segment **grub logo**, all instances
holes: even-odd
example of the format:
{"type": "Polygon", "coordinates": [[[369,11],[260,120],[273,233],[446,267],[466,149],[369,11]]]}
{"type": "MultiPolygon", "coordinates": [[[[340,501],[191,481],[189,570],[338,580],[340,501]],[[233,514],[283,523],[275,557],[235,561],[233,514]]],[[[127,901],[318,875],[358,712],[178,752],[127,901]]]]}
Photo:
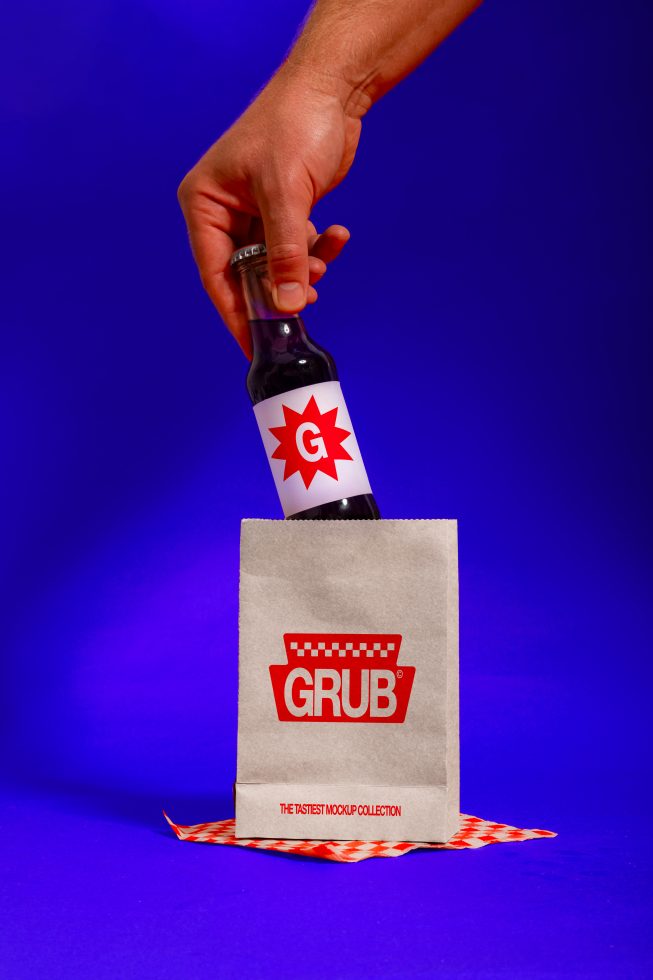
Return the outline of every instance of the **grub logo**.
{"type": "Polygon", "coordinates": [[[270,427],[269,431],[280,443],[272,454],[272,458],[285,461],[283,480],[285,481],[297,471],[300,475],[307,490],[317,473],[321,471],[337,481],[338,477],[335,460],[352,460],[352,456],[341,445],[352,433],[346,429],[336,426],[338,407],[321,413],[314,395],[311,396],[302,414],[285,405],[282,406],[285,422],[283,426],[270,427]]]}
{"type": "Polygon", "coordinates": [[[401,634],[339,634],[288,633],[283,636],[289,664],[269,666],[278,719],[285,722],[329,722],[404,723],[415,674],[415,666],[396,666],[402,639],[401,634]]]}

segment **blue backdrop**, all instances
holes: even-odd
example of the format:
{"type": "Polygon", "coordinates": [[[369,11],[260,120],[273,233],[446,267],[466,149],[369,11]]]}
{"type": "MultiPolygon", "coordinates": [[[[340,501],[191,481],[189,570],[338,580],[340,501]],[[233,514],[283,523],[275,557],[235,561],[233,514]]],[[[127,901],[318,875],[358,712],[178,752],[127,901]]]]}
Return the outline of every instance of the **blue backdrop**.
{"type": "Polygon", "coordinates": [[[228,817],[235,766],[238,535],[241,516],[281,516],[244,385],[246,363],[201,291],[174,194],[180,178],[253,96],[281,59],[305,10],[304,2],[234,4],[215,0],[69,0],[14,5],[3,31],[0,95],[7,148],[2,155],[2,568],[3,887],[10,912],[0,943],[9,976],[198,977],[291,973],[297,976],[458,976],[645,975],[650,968],[649,704],[652,669],[647,639],[651,577],[651,109],[651,5],[569,2],[488,4],[365,119],[361,146],[351,175],[317,209],[318,223],[347,223],[353,237],[305,319],[313,335],[335,355],[374,489],[385,517],[457,517],[461,525],[462,810],[498,820],[559,831],[557,840],[338,867],[262,854],[178,844],[162,824],[161,805],[182,823],[228,817]]]}

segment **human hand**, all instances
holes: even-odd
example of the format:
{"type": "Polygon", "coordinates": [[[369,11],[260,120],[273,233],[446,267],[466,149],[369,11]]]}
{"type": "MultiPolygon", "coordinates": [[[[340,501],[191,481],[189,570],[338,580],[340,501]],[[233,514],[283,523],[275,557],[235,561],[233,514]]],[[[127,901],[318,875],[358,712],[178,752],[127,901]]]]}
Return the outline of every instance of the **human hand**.
{"type": "Polygon", "coordinates": [[[285,65],[234,125],[213,145],[186,176],[179,187],[179,200],[187,223],[192,248],[204,286],[229,329],[247,356],[251,356],[251,343],[241,288],[229,268],[230,255],[238,246],[265,239],[274,300],[281,313],[296,313],[318,297],[314,286],[350,238],[346,228],[333,224],[320,236],[308,218],[315,203],[342,180],[353,162],[361,130],[360,118],[346,111],[346,99],[334,79],[285,65]]]}

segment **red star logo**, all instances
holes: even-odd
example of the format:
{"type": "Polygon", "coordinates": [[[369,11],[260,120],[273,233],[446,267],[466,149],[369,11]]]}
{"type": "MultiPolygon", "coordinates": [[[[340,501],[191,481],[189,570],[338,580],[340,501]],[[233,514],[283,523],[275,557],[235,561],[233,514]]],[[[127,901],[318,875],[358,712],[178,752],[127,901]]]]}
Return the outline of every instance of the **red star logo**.
{"type": "Polygon", "coordinates": [[[298,471],[307,490],[317,472],[321,471],[336,480],[338,479],[335,461],[353,459],[342,446],[342,442],[352,433],[347,430],[336,426],[337,407],[322,414],[319,409],[314,396],[311,396],[304,410],[301,414],[286,406],[282,406],[284,415],[285,425],[268,429],[280,443],[272,454],[272,458],[285,460],[284,481],[298,471]]]}

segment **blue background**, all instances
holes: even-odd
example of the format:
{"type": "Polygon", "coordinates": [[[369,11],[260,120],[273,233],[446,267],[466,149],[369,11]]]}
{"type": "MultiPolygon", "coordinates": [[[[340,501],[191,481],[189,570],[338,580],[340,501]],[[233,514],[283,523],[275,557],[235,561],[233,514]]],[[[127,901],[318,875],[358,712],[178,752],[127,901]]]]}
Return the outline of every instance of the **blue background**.
{"type": "Polygon", "coordinates": [[[650,647],[647,641],[651,576],[651,271],[650,4],[569,1],[489,3],[366,118],[358,157],[348,180],[317,208],[318,223],[345,222],[352,242],[325,282],[306,323],[337,360],[374,489],[385,517],[454,516],[460,520],[461,604],[462,808],[489,819],[559,831],[557,839],[338,867],[268,854],[178,844],[161,821],[162,805],[181,823],[228,817],[235,766],[238,533],[241,516],[281,516],[243,383],[247,365],[200,289],[174,193],[183,174],[247,103],[281,59],[306,8],[301,2],[236,4],[212,0],[71,1],[14,6],[2,31],[2,271],[1,410],[2,712],[1,889],[7,908],[0,945],[7,977],[423,976],[642,976],[653,969],[650,953],[650,647]]]}

